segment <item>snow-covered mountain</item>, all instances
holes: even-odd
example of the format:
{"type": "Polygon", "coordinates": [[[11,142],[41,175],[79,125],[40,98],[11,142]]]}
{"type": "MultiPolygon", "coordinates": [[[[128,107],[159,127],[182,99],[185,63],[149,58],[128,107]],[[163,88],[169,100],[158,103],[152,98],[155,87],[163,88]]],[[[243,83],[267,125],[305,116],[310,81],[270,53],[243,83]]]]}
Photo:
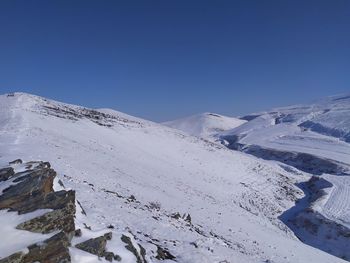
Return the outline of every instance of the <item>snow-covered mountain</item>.
{"type": "MultiPolygon", "coordinates": [[[[79,224],[87,226],[92,229],[84,232],[82,238],[96,236],[110,225],[114,227],[111,231],[115,237],[125,232],[145,248],[147,262],[161,262],[160,258],[156,256],[158,246],[163,248],[176,258],[164,262],[209,262],[255,262],[292,263],[317,262],[344,262],[340,257],[350,259],[347,229],[330,229],[343,234],[337,238],[343,240],[342,246],[334,243],[329,252],[339,257],[320,251],[316,245],[309,246],[299,240],[284,223],[291,220],[309,235],[308,227],[317,232],[312,222],[296,216],[301,207],[296,205],[298,199],[305,209],[310,204],[322,214],[337,216],[338,209],[346,209],[349,202],[330,204],[325,197],[334,194],[333,202],[337,202],[337,193],[347,192],[348,187],[337,185],[320,198],[295,185],[311,180],[311,175],[275,161],[266,161],[244,153],[231,150],[224,146],[201,139],[162,125],[136,118],[111,110],[94,110],[62,103],[23,93],[0,95],[0,165],[5,166],[14,159],[49,161],[58,173],[58,177],[66,187],[76,189],[76,196],[87,215],[75,215],[79,224]]],[[[90,256],[88,252],[78,252],[73,247],[70,251],[73,262],[104,262],[90,256]]],[[[136,258],[122,257],[122,262],[139,262],[136,258]]],[[[120,244],[111,243],[109,249],[118,252],[120,244]]],[[[12,237],[7,226],[6,233],[9,239],[18,238],[17,233],[12,237]]],[[[7,256],[0,242],[0,258],[7,256]]],[[[320,189],[326,187],[318,183],[310,184],[308,189],[319,185],[320,189]]],[[[18,247],[5,251],[13,254],[18,247]]],[[[237,135],[233,129],[229,135],[237,135]]],[[[332,181],[335,176],[327,175],[332,181]]],[[[0,227],[0,237],[4,234],[0,227]]],[[[331,242],[336,241],[330,236],[331,242]]]]}
{"type": "Polygon", "coordinates": [[[343,163],[350,164],[350,95],[343,95],[326,98],[309,105],[298,105],[281,108],[277,108],[267,112],[257,113],[242,118],[250,121],[230,131],[221,134],[222,138],[227,140],[233,148],[235,143],[247,146],[258,146],[264,148],[293,152],[301,152],[333,160],[343,163]]]}
{"type": "Polygon", "coordinates": [[[188,134],[208,139],[215,137],[215,135],[224,131],[230,130],[236,128],[247,121],[240,119],[221,115],[212,113],[201,113],[203,114],[198,114],[183,118],[171,121],[165,122],[163,124],[169,127],[175,128],[185,132],[188,134]]]}

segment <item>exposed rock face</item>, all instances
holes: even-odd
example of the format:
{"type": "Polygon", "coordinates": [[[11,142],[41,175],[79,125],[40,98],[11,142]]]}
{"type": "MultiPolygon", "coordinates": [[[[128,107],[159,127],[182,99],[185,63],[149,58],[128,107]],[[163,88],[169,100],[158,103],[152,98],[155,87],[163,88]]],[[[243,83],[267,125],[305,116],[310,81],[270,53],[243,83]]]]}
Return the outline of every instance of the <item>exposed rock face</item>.
{"type": "MultiPolygon", "coordinates": [[[[42,209],[50,209],[46,213],[42,214],[18,224],[15,228],[21,230],[42,234],[51,234],[49,238],[43,237],[41,242],[30,244],[21,251],[16,252],[3,258],[0,257],[0,263],[31,263],[35,262],[46,263],[67,263],[71,262],[71,257],[69,253],[69,248],[71,245],[72,238],[84,236],[81,229],[75,229],[75,216],[76,212],[75,199],[75,191],[69,190],[63,190],[55,192],[53,189],[53,183],[56,173],[51,167],[50,163],[44,162],[30,162],[24,163],[20,160],[15,160],[7,167],[0,169],[0,185],[5,186],[0,194],[0,210],[5,209],[12,212],[16,212],[20,215],[32,212],[42,209]],[[22,172],[15,172],[18,168],[22,172]]],[[[75,247],[98,257],[103,257],[108,261],[120,261],[123,259],[118,255],[106,250],[106,245],[108,241],[112,239],[112,231],[99,237],[92,238],[76,245],[75,247]]],[[[122,235],[121,240],[126,244],[125,246],[131,253],[135,255],[137,263],[147,263],[145,249],[140,245],[130,236],[122,235]]],[[[171,259],[174,257],[166,250],[159,247],[158,254],[160,259],[171,259]]],[[[190,220],[190,217],[184,215],[184,220],[190,220]]],[[[88,231],[92,229],[83,222],[88,231]]],[[[82,214],[87,214],[81,206],[82,214]]],[[[132,202],[136,202],[136,198],[131,198],[132,202]]],[[[108,228],[112,229],[114,228],[111,224],[108,228]]],[[[0,239],[0,249],[1,247],[1,237],[0,239]]]]}
{"type": "Polygon", "coordinates": [[[17,177],[13,181],[14,185],[12,185],[5,189],[0,197],[0,209],[9,208],[13,211],[16,211],[16,206],[23,204],[27,202],[32,202],[33,198],[38,199],[43,199],[45,195],[53,191],[53,180],[56,176],[56,172],[52,169],[46,168],[40,169],[40,168],[28,173],[24,175],[19,176],[13,175],[13,177],[17,177]]]}
{"type": "Polygon", "coordinates": [[[61,230],[68,234],[69,234],[75,231],[75,226],[74,219],[75,209],[74,204],[68,204],[66,208],[60,209],[55,210],[47,213],[39,217],[32,219],[21,224],[16,227],[18,229],[27,230],[33,232],[45,234],[50,233],[57,230],[61,230]]]}

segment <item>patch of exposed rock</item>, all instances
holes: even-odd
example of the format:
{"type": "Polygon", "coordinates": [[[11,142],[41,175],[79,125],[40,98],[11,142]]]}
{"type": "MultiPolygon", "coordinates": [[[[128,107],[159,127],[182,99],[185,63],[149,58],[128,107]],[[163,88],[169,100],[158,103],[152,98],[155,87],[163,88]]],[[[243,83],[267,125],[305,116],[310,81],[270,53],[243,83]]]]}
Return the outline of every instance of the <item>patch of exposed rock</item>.
{"type": "MultiPolygon", "coordinates": [[[[67,263],[71,262],[71,257],[69,247],[74,243],[75,247],[92,255],[96,256],[96,260],[103,258],[109,262],[122,260],[121,256],[115,253],[107,251],[107,242],[112,239],[112,231],[101,236],[89,239],[77,244],[73,238],[81,238],[84,240],[84,232],[80,229],[75,228],[75,219],[76,211],[81,209],[81,213],[85,216],[87,215],[79,201],[75,199],[75,191],[71,190],[66,190],[54,191],[53,186],[54,179],[57,175],[56,171],[52,169],[50,163],[46,162],[28,162],[24,163],[19,159],[12,162],[6,167],[0,169],[0,203],[0,210],[6,210],[9,212],[16,212],[19,216],[40,210],[40,215],[36,216],[18,224],[15,228],[19,230],[27,231],[38,234],[49,234],[49,238],[43,237],[43,241],[36,243],[28,244],[20,250],[3,258],[0,257],[0,263],[31,263],[35,262],[48,263],[67,263]],[[48,209],[43,215],[40,209],[48,209]],[[76,200],[78,205],[78,210],[76,207],[76,200]]],[[[134,255],[137,263],[147,263],[146,255],[146,251],[140,244],[135,241],[135,237],[131,233],[120,237],[126,248],[130,253],[134,255]]],[[[156,259],[175,259],[168,250],[158,247],[157,255],[156,259]]],[[[129,197],[128,201],[137,203],[136,197],[129,197]]],[[[91,231],[91,227],[85,224],[85,231],[91,231]]],[[[191,220],[188,214],[185,220],[191,220]]],[[[108,228],[112,229],[114,228],[111,224],[108,228]]],[[[60,186],[64,185],[61,181],[60,186]]]]}

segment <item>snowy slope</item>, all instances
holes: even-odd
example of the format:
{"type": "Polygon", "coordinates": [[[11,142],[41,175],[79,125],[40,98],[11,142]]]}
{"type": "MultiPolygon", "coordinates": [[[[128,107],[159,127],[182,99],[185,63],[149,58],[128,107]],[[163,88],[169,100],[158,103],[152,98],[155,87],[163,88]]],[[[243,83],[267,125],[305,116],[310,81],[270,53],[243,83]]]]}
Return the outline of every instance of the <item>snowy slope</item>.
{"type": "Polygon", "coordinates": [[[300,242],[287,227],[278,219],[279,215],[291,207],[303,194],[294,184],[308,179],[310,175],[294,171],[283,169],[277,163],[265,161],[242,153],[231,151],[222,146],[202,140],[164,126],[135,118],[111,110],[96,111],[77,106],[65,104],[22,93],[17,93],[12,96],[0,95],[0,164],[19,158],[26,160],[44,160],[50,162],[65,185],[76,190],[77,197],[86,211],[88,218],[77,218],[91,226],[94,231],[98,231],[111,224],[115,227],[115,231],[130,231],[145,248],[151,262],[159,262],[152,255],[156,243],[166,248],[175,256],[177,262],[232,262],[272,262],[276,263],[291,262],[342,262],[344,261],[300,242]],[[191,215],[190,222],[172,215],[176,213],[191,215]]]}
{"type": "Polygon", "coordinates": [[[267,148],[289,151],[303,152],[338,161],[350,164],[350,96],[344,95],[330,97],[309,105],[299,105],[274,109],[268,112],[264,112],[251,115],[255,117],[246,123],[234,129],[222,134],[225,135],[236,135],[239,139],[239,143],[246,145],[258,145],[267,148]]]}
{"type": "Polygon", "coordinates": [[[213,138],[217,134],[224,131],[230,130],[237,127],[246,122],[247,121],[236,118],[229,117],[212,113],[201,113],[203,114],[198,114],[183,118],[171,121],[165,122],[163,124],[169,127],[183,131],[191,135],[200,137],[208,139],[213,138]]]}
{"type": "Polygon", "coordinates": [[[350,179],[349,175],[350,171],[350,95],[328,97],[309,105],[299,105],[273,109],[267,112],[257,113],[244,117],[248,122],[230,131],[223,132],[221,136],[223,143],[233,149],[237,149],[265,159],[275,160],[294,165],[300,169],[307,169],[328,182],[328,186],[324,190],[324,195],[320,196],[320,188],[313,191],[307,191],[310,196],[319,196],[318,200],[313,200],[311,208],[318,213],[317,217],[306,215],[311,222],[317,222],[315,218],[319,218],[317,225],[325,234],[319,234],[324,237],[314,236],[300,232],[305,242],[325,250],[330,250],[323,244],[328,243],[335,243],[339,254],[346,249],[340,247],[348,242],[342,240],[340,234],[343,230],[343,226],[349,229],[350,225],[350,179]],[[327,226],[332,226],[341,230],[331,229],[327,226]],[[347,176],[339,176],[341,174],[347,176]]]}

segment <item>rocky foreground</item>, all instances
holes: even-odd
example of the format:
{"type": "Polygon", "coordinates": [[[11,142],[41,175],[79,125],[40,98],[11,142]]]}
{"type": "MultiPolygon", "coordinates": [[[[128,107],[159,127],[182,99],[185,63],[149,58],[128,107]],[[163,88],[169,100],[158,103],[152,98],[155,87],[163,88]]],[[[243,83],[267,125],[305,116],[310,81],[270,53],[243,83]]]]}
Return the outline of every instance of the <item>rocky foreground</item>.
{"type": "MultiPolygon", "coordinates": [[[[82,214],[86,213],[76,200],[74,190],[54,190],[54,178],[63,189],[63,183],[56,178],[56,172],[50,167],[50,163],[46,162],[30,162],[24,163],[20,160],[15,160],[6,167],[0,169],[0,210],[6,210],[0,216],[4,217],[8,214],[15,212],[19,218],[23,215],[26,220],[16,225],[12,232],[7,233],[6,239],[9,242],[17,242],[11,239],[19,238],[18,230],[31,232],[33,235],[42,234],[43,236],[42,241],[29,244],[21,249],[4,257],[0,257],[0,263],[20,263],[39,262],[43,263],[68,262],[72,262],[70,251],[74,244],[74,249],[78,249],[82,251],[83,255],[87,253],[96,257],[110,262],[115,261],[123,261],[122,257],[116,253],[108,251],[106,247],[107,243],[114,238],[107,228],[105,233],[99,236],[91,238],[84,238],[84,231],[77,227],[77,223],[75,222],[77,210],[82,214]],[[28,219],[26,215],[36,215],[28,219]]],[[[130,233],[118,237],[126,249],[131,255],[135,262],[139,263],[143,263],[147,262],[146,253],[145,249],[134,241],[130,233]]],[[[160,258],[168,256],[166,251],[159,250],[158,255],[160,258]]],[[[91,228],[85,224],[85,229],[91,228]]]]}

